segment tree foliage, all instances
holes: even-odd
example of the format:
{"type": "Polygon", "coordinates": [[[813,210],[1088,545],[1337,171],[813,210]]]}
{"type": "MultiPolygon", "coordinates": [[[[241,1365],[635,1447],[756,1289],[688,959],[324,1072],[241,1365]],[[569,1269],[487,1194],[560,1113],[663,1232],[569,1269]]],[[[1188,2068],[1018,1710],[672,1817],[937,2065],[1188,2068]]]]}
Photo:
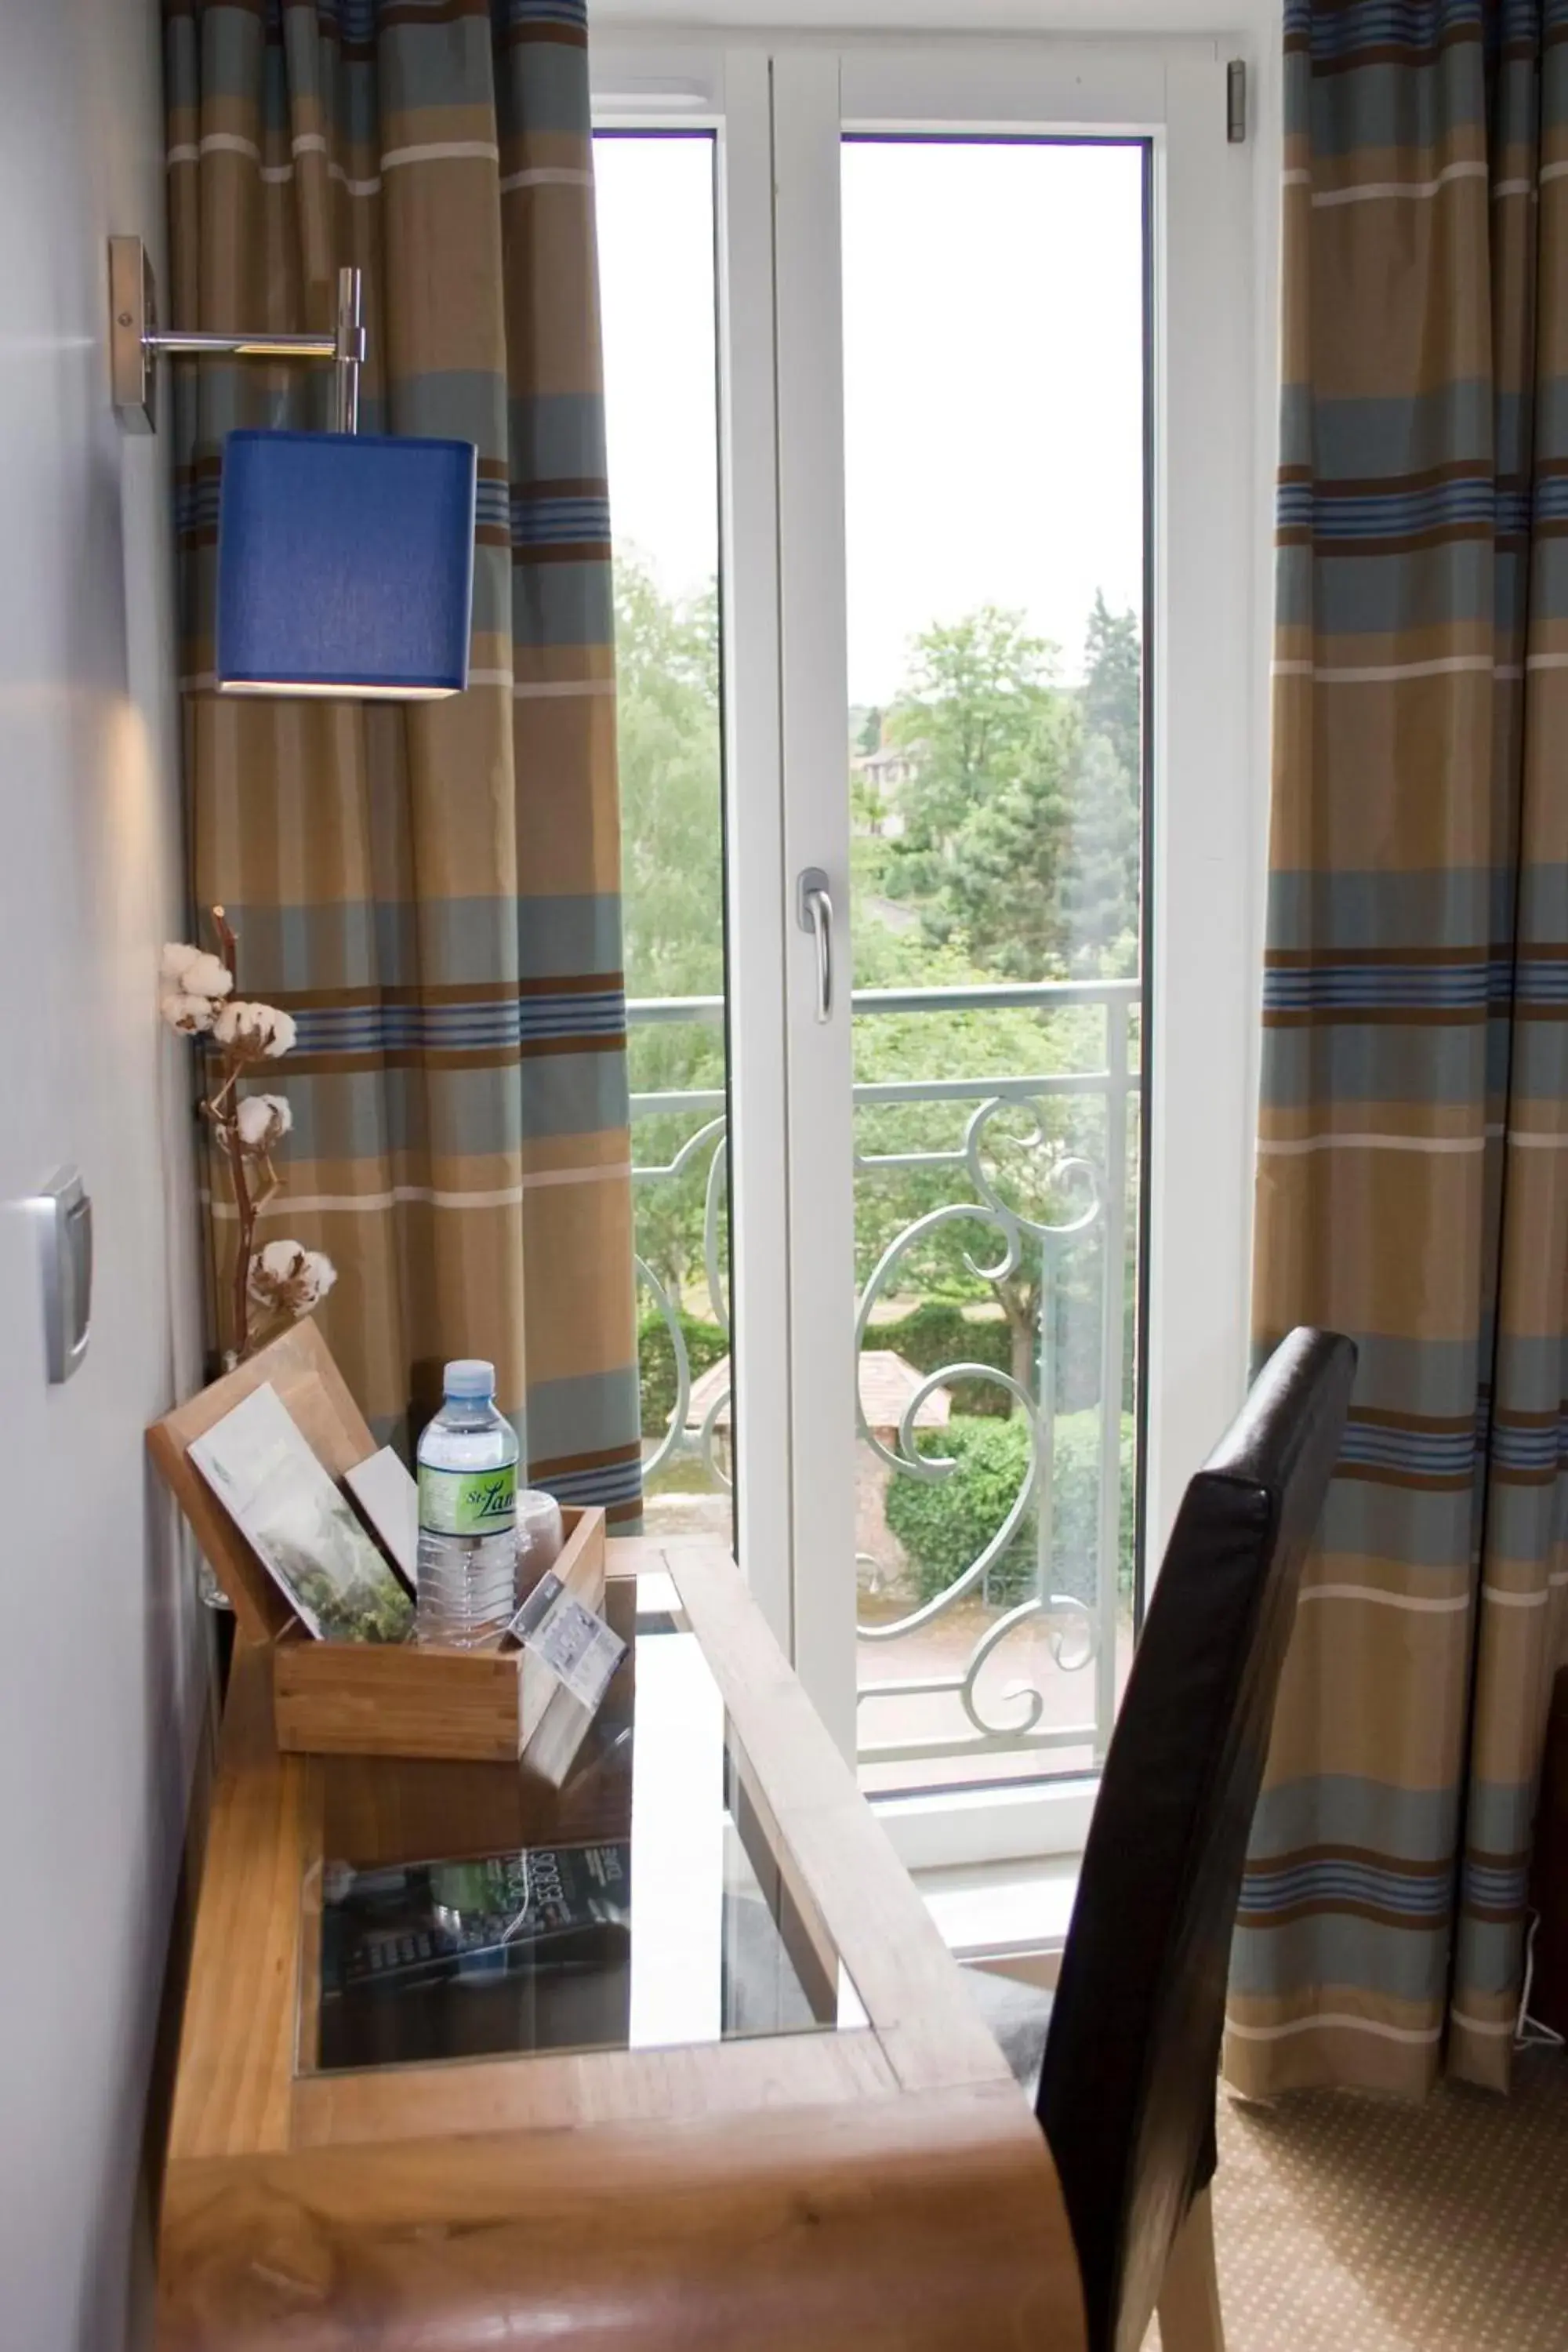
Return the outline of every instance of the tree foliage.
{"type": "Polygon", "coordinates": [[[645,562],[631,554],[617,561],[614,573],[621,803],[624,945],[628,993],[645,997],[721,992],[723,986],[721,766],[717,601],[712,592],[685,608],[666,601],[645,562]]]}
{"type": "Polygon", "coordinates": [[[1137,970],[1141,826],[1137,793],[1108,736],[1096,734],[1084,742],[1077,769],[1069,824],[1056,881],[1058,931],[1068,969],[1077,977],[1133,976],[1137,970]]]}
{"type": "MultiPolygon", "coordinates": [[[[684,608],[665,599],[645,562],[631,554],[617,559],[615,575],[625,956],[629,997],[721,996],[724,985],[721,751],[717,598],[712,593],[684,608]]],[[[699,1153],[681,1175],[640,1182],[636,1203],[637,1250],[678,1305],[685,1286],[700,1276],[707,1153],[699,1153]]],[[[724,1053],[722,1024],[696,1019],[673,1024],[633,1025],[629,1034],[630,1085],[638,1093],[723,1090],[724,1053]]],[[[714,1112],[674,1114],[638,1121],[637,1143],[639,1165],[668,1165],[714,1112]]]]}
{"type": "Polygon", "coordinates": [[[931,945],[958,944],[973,963],[993,977],[1029,980],[1135,970],[1140,838],[1140,638],[1134,615],[1111,614],[1099,594],[1086,633],[1084,685],[1076,690],[1058,685],[1057,649],[1028,632],[1020,614],[991,607],[925,633],[914,644],[909,679],[888,721],[888,733],[910,752],[916,773],[900,795],[904,831],[889,843],[881,877],[887,898],[916,908],[931,945]]]}
{"type": "Polygon", "coordinates": [[[1086,629],[1085,681],[1082,695],[1085,736],[1105,738],[1128,779],[1137,782],[1142,765],[1142,640],[1138,617],[1129,610],[1112,614],[1098,590],[1086,629]]]}

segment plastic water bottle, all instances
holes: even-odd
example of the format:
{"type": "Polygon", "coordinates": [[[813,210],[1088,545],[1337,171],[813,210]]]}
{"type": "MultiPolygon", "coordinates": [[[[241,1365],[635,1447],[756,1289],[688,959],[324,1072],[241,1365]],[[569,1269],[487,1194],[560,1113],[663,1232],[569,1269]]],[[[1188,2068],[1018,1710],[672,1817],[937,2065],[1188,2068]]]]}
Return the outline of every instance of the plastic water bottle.
{"type": "Polygon", "coordinates": [[[418,1589],[416,1639],[433,1645],[471,1648],[497,1640],[516,1612],[516,1491],[519,1446],[515,1431],[494,1406],[495,1367],[481,1360],[461,1360],[446,1365],[444,1405],[425,1429],[418,1444],[418,1589]]]}

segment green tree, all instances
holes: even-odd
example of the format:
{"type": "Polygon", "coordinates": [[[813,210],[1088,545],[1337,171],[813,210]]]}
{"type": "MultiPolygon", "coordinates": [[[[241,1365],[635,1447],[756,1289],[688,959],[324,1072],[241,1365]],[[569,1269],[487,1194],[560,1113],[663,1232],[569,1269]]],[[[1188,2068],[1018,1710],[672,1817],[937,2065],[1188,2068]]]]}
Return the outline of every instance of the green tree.
{"type": "Polygon", "coordinates": [[[910,860],[943,849],[980,802],[1026,761],[1035,728],[1051,693],[1056,649],[1026,633],[1020,614],[987,606],[954,624],[932,626],[913,642],[910,673],[887,719],[889,740],[914,753],[917,771],[900,796],[907,828],[900,851],[910,860]]]}
{"type": "Polygon", "coordinates": [[[1059,931],[1069,967],[1077,976],[1131,976],[1139,969],[1142,853],[1142,632],[1131,610],[1112,614],[1099,591],[1086,629],[1084,685],[1080,696],[1083,738],[1069,791],[1070,810],[1058,884],[1059,931]]]}
{"type": "MultiPolygon", "coordinates": [[[[629,996],[719,995],[724,987],[721,759],[717,596],[711,592],[684,607],[665,599],[645,561],[634,553],[616,558],[615,583],[625,955],[629,996]]],[[[679,1305],[683,1287],[700,1273],[707,1152],[700,1152],[679,1179],[653,1179],[637,1187],[637,1239],[639,1253],[679,1305]]],[[[638,1092],[718,1090],[725,1082],[722,1025],[692,1021],[632,1028],[629,1040],[631,1085],[638,1092]]],[[[638,1121],[637,1141],[639,1165],[668,1165],[711,1114],[692,1113],[638,1121]]]]}
{"type": "Polygon", "coordinates": [[[1028,982],[1050,978],[1064,968],[1067,939],[1062,918],[1061,882],[1074,826],[1074,791],[1079,761],[1080,721],[1073,700],[1058,694],[1039,715],[1024,762],[979,803],[955,835],[942,892],[945,922],[963,935],[973,961],[988,973],[1028,982]]]}
{"type": "Polygon", "coordinates": [[[1113,614],[1098,589],[1086,630],[1083,713],[1086,736],[1105,736],[1125,772],[1135,779],[1141,772],[1142,717],[1142,630],[1138,618],[1130,609],[1113,614]]]}
{"type": "Polygon", "coordinates": [[[721,992],[723,985],[721,761],[717,603],[711,592],[685,608],[666,601],[645,562],[634,553],[618,558],[614,571],[626,969],[628,993],[640,996],[721,992]]]}
{"type": "Polygon", "coordinates": [[[1058,893],[1058,929],[1071,969],[1081,977],[1132,976],[1138,970],[1141,831],[1135,775],[1123,767],[1108,736],[1096,733],[1083,745],[1073,779],[1058,893]]]}
{"type": "Polygon", "coordinates": [[[851,814],[857,836],[876,839],[881,836],[889,812],[886,798],[875,781],[861,771],[851,771],[849,785],[851,814]]]}
{"type": "Polygon", "coordinates": [[[1080,727],[1075,698],[1056,683],[1056,648],[1028,632],[1020,614],[987,606],[954,624],[933,627],[916,640],[910,679],[892,711],[888,730],[914,758],[915,772],[900,794],[905,827],[885,866],[889,893],[919,906],[925,936],[934,945],[960,941],[981,970],[994,976],[1042,979],[1061,964],[1058,878],[1069,814],[1068,792],[1080,727]]]}

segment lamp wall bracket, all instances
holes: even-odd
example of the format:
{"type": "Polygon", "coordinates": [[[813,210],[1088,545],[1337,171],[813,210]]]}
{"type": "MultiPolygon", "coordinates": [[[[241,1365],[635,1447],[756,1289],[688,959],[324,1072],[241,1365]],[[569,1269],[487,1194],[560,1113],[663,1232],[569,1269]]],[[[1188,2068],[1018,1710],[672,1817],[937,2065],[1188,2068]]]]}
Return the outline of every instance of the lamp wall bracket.
{"type": "Polygon", "coordinates": [[[140,236],[111,236],[109,240],[110,352],[112,402],[124,425],[133,431],[150,433],[157,429],[155,354],[147,339],[156,328],[155,286],[152,264],[140,236]]]}
{"type": "Polygon", "coordinates": [[[110,352],[112,402],[124,425],[131,431],[153,433],[157,427],[156,363],[160,355],[247,357],[332,362],[335,370],[333,427],[343,434],[358,430],[358,373],[365,357],[366,337],[361,320],[361,276],[357,268],[344,268],[338,272],[336,317],[333,332],[315,334],[262,331],[252,334],[163,331],[157,323],[155,278],[142,238],[114,236],[109,239],[110,352]]]}

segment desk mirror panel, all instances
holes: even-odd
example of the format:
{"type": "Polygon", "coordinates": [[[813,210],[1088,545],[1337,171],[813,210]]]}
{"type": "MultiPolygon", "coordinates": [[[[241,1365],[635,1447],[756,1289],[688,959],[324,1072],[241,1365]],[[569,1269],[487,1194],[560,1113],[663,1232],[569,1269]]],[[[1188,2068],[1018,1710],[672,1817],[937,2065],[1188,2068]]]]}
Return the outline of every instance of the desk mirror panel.
{"type": "Polygon", "coordinates": [[[326,1759],[323,1852],[303,1885],[299,2071],[331,2072],[542,2053],[666,2047],[864,2026],[867,2018],[818,1914],[787,1857],[671,1579],[656,1573],[612,1582],[607,1611],[630,1646],[599,1713],[590,1719],[562,1692],[519,1766],[450,1765],[356,1759],[326,1759]]]}

